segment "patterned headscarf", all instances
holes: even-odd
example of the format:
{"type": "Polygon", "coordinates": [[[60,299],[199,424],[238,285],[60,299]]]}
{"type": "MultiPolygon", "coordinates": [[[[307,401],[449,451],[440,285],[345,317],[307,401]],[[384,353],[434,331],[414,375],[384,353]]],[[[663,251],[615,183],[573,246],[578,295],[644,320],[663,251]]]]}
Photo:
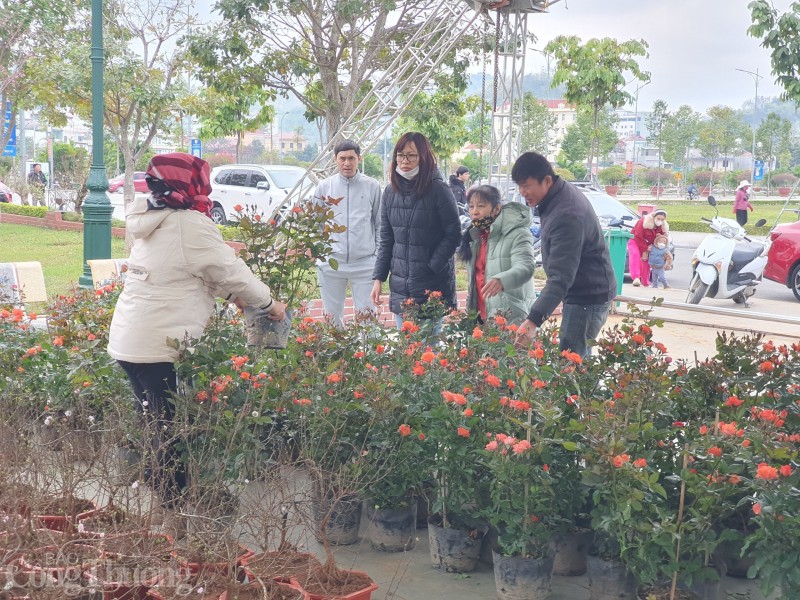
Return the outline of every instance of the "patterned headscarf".
{"type": "Polygon", "coordinates": [[[146,182],[152,193],[149,201],[149,208],[154,210],[166,208],[183,209],[192,209],[211,217],[212,202],[208,196],[211,192],[209,163],[199,158],[185,153],[169,153],[153,156],[147,169],[146,182]]]}

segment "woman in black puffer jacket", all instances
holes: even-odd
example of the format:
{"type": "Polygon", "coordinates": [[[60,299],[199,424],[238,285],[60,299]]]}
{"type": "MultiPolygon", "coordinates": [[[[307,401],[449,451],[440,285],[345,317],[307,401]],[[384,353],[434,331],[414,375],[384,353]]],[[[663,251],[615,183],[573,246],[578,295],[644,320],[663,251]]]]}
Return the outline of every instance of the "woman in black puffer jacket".
{"type": "Polygon", "coordinates": [[[454,254],[460,242],[460,224],[455,199],[438,170],[429,142],[421,133],[409,132],[401,136],[395,146],[391,166],[390,183],[384,191],[381,208],[380,243],[373,278],[372,300],[378,306],[382,305],[381,286],[391,271],[390,287],[390,310],[398,316],[398,324],[402,322],[403,305],[409,298],[419,305],[425,303],[430,292],[440,291],[445,304],[456,307],[454,254]]]}

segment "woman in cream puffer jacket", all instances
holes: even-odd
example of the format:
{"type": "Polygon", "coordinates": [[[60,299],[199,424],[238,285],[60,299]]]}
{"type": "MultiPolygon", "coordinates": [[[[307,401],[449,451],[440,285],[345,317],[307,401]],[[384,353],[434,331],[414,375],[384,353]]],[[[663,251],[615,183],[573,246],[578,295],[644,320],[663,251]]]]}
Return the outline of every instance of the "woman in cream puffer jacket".
{"type": "MultiPolygon", "coordinates": [[[[155,155],[148,168],[146,179],[152,195],[135,200],[126,219],[127,230],[134,238],[124,287],[114,311],[110,328],[108,351],[128,375],[142,420],[143,437],[153,452],[145,472],[149,483],[160,497],[163,509],[177,509],[186,483],[185,471],[172,443],[173,399],[177,386],[174,364],[178,357],[177,343],[188,337],[199,338],[212,314],[217,296],[241,306],[252,305],[268,311],[273,319],[285,318],[285,305],[272,298],[268,287],[256,278],[244,262],[225,244],[219,231],[211,219],[209,164],[201,159],[182,153],[155,155]]],[[[180,536],[181,530],[168,530],[169,534],[180,536]]]]}

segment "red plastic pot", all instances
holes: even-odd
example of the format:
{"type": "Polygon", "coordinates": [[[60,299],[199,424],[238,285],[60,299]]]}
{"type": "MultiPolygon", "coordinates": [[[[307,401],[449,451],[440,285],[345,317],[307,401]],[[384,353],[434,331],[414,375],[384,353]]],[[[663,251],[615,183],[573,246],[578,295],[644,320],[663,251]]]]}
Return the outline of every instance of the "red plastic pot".
{"type": "Polygon", "coordinates": [[[100,556],[100,552],[96,547],[85,544],[71,544],[64,546],[48,546],[36,549],[31,554],[36,553],[40,558],[39,562],[32,562],[30,554],[22,556],[19,563],[21,570],[34,576],[40,573],[47,574],[56,581],[61,583],[70,581],[75,582],[79,581],[82,572],[89,568],[100,556]]]}
{"type": "MultiPolygon", "coordinates": [[[[65,532],[74,530],[77,523],[83,519],[87,519],[100,513],[103,509],[97,508],[95,504],[95,507],[77,514],[78,515],[33,515],[34,521],[39,523],[40,526],[52,530],[65,532]]],[[[90,503],[94,505],[92,501],[85,501],[90,503]]]]}
{"type": "MultiPolygon", "coordinates": [[[[181,570],[189,573],[193,575],[201,572],[226,573],[230,565],[228,561],[213,562],[209,563],[190,562],[179,557],[181,561],[181,570]]],[[[235,560],[234,564],[237,568],[243,566],[250,557],[254,556],[255,552],[238,543],[240,550],[240,554],[235,560]]]]}
{"type": "MultiPolygon", "coordinates": [[[[277,583],[279,587],[296,591],[299,594],[296,600],[311,600],[312,596],[294,581],[277,578],[273,581],[277,583]]],[[[252,587],[253,589],[260,590],[262,586],[257,582],[253,582],[244,588],[252,587]]],[[[228,595],[226,591],[220,596],[220,600],[228,600],[228,595]]]]}
{"type": "MultiPolygon", "coordinates": [[[[372,592],[378,589],[379,586],[373,582],[367,587],[343,596],[339,595],[334,596],[313,594],[305,590],[309,595],[310,600],[370,600],[372,592]]],[[[369,578],[368,574],[358,571],[349,571],[351,573],[369,578]]]]}

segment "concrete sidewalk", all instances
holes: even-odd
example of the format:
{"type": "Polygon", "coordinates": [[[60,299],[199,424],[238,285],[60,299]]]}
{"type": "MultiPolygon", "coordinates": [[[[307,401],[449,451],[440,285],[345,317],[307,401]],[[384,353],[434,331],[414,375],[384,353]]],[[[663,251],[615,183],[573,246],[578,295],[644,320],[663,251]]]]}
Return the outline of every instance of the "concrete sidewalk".
{"type": "MultiPolygon", "coordinates": [[[[768,339],[780,344],[800,342],[800,309],[785,302],[761,298],[753,299],[748,309],[729,300],[720,300],[705,298],[699,306],[701,311],[711,308],[724,309],[731,314],[720,315],[692,311],[686,303],[687,290],[671,288],[667,290],[639,287],[624,283],[622,297],[634,298],[646,302],[661,298],[667,303],[675,303],[675,307],[660,306],[656,307],[637,304],[638,308],[649,310],[651,316],[664,320],[664,325],[654,331],[653,339],[664,344],[673,358],[690,360],[707,358],[716,354],[716,333],[724,331],[744,335],[748,333],[763,333],[768,339]],[[794,324],[766,320],[775,316],[796,320],[794,324]]],[[[609,317],[608,326],[622,322],[630,309],[623,301],[617,305],[617,312],[609,317]]]]}

